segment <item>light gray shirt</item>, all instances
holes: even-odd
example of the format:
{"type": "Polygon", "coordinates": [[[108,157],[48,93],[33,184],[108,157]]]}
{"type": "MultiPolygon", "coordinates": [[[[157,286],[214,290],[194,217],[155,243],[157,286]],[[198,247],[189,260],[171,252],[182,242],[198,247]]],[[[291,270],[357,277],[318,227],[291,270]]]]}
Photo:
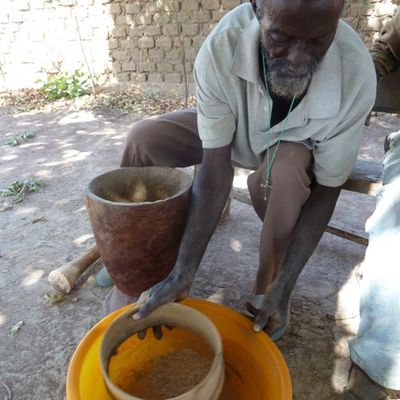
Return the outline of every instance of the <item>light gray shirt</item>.
{"type": "Polygon", "coordinates": [[[282,140],[302,143],[313,151],[315,178],[319,184],[334,187],[342,185],[349,175],[356,160],[365,120],[374,103],[376,88],[376,75],[370,55],[358,35],[344,22],[340,20],[335,38],[313,76],[306,95],[299,104],[288,116],[287,120],[269,128],[269,118],[272,101],[261,80],[259,64],[260,26],[251,6],[247,3],[239,6],[225,15],[210,34],[200,49],[195,62],[194,73],[197,90],[198,129],[204,148],[216,148],[232,144],[232,163],[247,168],[256,169],[262,162],[266,148],[276,143],[283,130],[282,140]]]}

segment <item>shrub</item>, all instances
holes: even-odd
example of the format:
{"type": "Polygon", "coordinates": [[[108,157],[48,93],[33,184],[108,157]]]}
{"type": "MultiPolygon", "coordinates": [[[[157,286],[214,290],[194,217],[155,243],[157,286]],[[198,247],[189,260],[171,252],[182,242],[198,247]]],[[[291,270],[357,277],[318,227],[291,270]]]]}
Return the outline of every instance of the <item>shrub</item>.
{"type": "Polygon", "coordinates": [[[61,98],[73,98],[81,96],[89,93],[91,85],[89,77],[78,69],[76,69],[73,74],[69,76],[65,74],[54,78],[49,79],[47,82],[39,81],[39,82],[43,83],[41,89],[46,95],[48,99],[53,100],[61,98]]]}

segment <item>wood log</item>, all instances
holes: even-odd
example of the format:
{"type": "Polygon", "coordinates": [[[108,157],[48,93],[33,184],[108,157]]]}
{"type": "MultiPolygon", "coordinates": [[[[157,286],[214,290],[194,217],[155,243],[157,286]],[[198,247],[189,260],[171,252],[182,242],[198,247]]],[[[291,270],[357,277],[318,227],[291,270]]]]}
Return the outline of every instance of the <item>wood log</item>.
{"type": "Polygon", "coordinates": [[[77,258],[70,262],[54,270],[49,274],[48,279],[49,283],[57,290],[67,294],[74,288],[77,281],[82,274],[95,262],[101,257],[98,250],[97,245],[94,245],[87,250],[77,258]]]}

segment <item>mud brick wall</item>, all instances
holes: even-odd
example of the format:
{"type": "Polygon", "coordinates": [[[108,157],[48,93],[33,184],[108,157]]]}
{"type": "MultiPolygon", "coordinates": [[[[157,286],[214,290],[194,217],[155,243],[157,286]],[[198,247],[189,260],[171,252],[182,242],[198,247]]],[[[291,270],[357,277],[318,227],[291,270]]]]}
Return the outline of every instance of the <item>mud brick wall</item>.
{"type": "Polygon", "coordinates": [[[363,0],[354,0],[350,1],[346,0],[342,17],[344,21],[351,25],[360,35],[367,47],[370,47],[374,39],[376,39],[381,28],[385,21],[387,21],[394,13],[396,9],[400,4],[400,0],[368,0],[366,5],[363,0]]]}
{"type": "MultiPolygon", "coordinates": [[[[224,14],[246,0],[176,0],[176,9],[172,0],[0,0],[0,89],[35,86],[38,79],[45,80],[64,72],[71,73],[77,68],[85,72],[89,70],[99,78],[99,82],[122,82],[182,83],[184,78],[181,52],[184,48],[186,70],[190,78],[196,53],[207,35],[224,14]]],[[[361,0],[348,0],[342,17],[357,30],[368,46],[376,36],[383,22],[392,15],[400,0],[370,0],[366,6],[361,0]]]]}

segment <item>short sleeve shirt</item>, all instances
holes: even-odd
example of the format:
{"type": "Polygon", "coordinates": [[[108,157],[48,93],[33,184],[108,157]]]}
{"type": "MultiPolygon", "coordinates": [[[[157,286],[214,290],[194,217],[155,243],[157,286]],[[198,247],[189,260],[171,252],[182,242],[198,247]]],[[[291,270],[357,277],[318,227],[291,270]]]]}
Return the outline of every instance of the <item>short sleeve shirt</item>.
{"type": "Polygon", "coordinates": [[[194,72],[197,94],[198,128],[204,148],[215,148],[232,144],[232,163],[246,168],[255,169],[261,164],[267,147],[274,145],[280,136],[282,140],[302,143],[312,150],[314,159],[314,176],[321,185],[336,187],[342,185],[349,175],[356,160],[365,120],[374,103],[376,90],[376,77],[373,64],[367,49],[354,30],[341,20],[339,22],[335,38],[322,60],[318,69],[313,75],[307,93],[294,110],[290,112],[286,120],[270,127],[268,118],[273,101],[266,91],[261,78],[258,57],[260,38],[260,25],[249,3],[239,6],[225,15],[210,34],[200,49],[195,62],[194,72]]]}

